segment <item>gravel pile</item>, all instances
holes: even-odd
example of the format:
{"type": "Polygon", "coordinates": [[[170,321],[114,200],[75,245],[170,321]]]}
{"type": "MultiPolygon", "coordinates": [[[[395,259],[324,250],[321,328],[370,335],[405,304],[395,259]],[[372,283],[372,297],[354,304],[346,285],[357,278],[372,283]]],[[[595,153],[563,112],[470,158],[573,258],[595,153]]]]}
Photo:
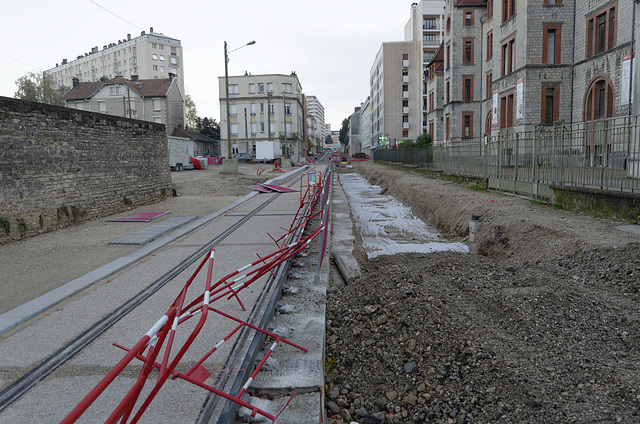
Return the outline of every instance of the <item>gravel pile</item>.
{"type": "MultiPolygon", "coordinates": [[[[552,227],[557,221],[542,226],[537,218],[519,213],[512,216],[513,221],[531,221],[541,228],[520,228],[527,238],[517,245],[530,248],[517,254],[484,256],[476,254],[441,253],[382,256],[372,260],[360,260],[363,276],[347,285],[338,280],[332,281],[327,302],[326,398],[330,422],[394,423],[640,423],[640,244],[622,236],[615,240],[597,240],[571,232],[561,233],[552,227]],[[544,242],[550,230],[557,233],[553,245],[544,242]]],[[[506,204],[492,214],[512,246],[521,235],[511,233],[506,204]]],[[[586,233],[593,224],[588,217],[562,216],[569,222],[560,224],[573,229],[582,219],[586,233]]],[[[446,190],[470,191],[460,186],[446,190]]],[[[487,227],[487,235],[496,232],[487,227]]]]}

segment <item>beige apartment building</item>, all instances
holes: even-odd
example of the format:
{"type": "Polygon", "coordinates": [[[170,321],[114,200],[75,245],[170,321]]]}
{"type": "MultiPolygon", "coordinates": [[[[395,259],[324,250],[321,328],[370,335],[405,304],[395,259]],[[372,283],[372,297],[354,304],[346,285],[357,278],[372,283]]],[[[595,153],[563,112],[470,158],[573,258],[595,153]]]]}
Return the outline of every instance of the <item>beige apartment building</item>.
{"type": "Polygon", "coordinates": [[[370,72],[370,96],[371,130],[362,141],[361,150],[365,151],[379,147],[393,147],[403,140],[414,140],[427,130],[428,96],[426,86],[428,79],[428,65],[435,55],[442,41],[443,27],[444,0],[423,0],[418,3],[412,3],[410,17],[404,29],[404,41],[383,43],[376,57],[370,72]]]}
{"type": "MultiPolygon", "coordinates": [[[[227,118],[225,76],[219,77],[220,108],[220,126],[222,147],[227,145],[230,136],[233,152],[248,153],[255,157],[257,141],[280,141],[283,155],[290,158],[295,162],[302,161],[306,157],[308,146],[305,128],[307,115],[304,108],[305,101],[301,85],[296,74],[293,71],[290,75],[275,74],[228,76],[229,92],[229,121],[231,135],[227,134],[227,118]]],[[[223,148],[223,155],[227,151],[223,148]]]]}
{"type": "Polygon", "coordinates": [[[130,79],[137,75],[139,79],[167,79],[171,73],[177,78],[177,83],[181,93],[185,93],[184,88],[183,53],[180,40],[172,38],[156,32],[151,27],[149,34],[142,31],[140,36],[133,38],[128,33],[126,38],[104,46],[100,50],[97,45],[87,52],[70,61],[64,59],[52,69],[46,70],[44,74],[51,77],[59,87],[72,88],[74,77],[80,82],[91,82],[109,80],[119,76],[130,79]]]}

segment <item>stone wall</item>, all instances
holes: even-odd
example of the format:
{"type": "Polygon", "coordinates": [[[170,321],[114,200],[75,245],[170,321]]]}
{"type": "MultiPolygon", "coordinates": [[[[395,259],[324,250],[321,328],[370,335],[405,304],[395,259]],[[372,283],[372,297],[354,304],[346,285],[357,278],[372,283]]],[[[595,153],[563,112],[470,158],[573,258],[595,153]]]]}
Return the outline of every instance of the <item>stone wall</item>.
{"type": "Polygon", "coordinates": [[[2,192],[0,199],[0,243],[62,228],[77,222],[98,218],[125,211],[137,206],[164,199],[171,191],[171,180],[168,162],[168,147],[164,125],[8,98],[0,96],[0,185],[2,192]]]}

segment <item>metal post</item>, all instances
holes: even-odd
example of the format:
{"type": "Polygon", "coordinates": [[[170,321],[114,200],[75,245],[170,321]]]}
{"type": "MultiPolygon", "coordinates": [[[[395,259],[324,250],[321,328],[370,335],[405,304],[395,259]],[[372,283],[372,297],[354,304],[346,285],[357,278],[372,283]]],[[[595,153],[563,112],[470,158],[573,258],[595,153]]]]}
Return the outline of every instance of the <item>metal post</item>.
{"type": "Polygon", "coordinates": [[[227,158],[231,158],[232,154],[231,136],[230,129],[229,91],[228,72],[228,60],[227,43],[225,40],[224,45],[224,51],[225,73],[225,92],[226,94],[225,99],[226,108],[226,112],[227,144],[228,152],[227,154],[227,158]]]}
{"type": "Polygon", "coordinates": [[[249,153],[249,137],[248,133],[247,116],[247,110],[248,109],[244,108],[244,113],[245,127],[245,131],[246,145],[247,153],[249,153]]]}

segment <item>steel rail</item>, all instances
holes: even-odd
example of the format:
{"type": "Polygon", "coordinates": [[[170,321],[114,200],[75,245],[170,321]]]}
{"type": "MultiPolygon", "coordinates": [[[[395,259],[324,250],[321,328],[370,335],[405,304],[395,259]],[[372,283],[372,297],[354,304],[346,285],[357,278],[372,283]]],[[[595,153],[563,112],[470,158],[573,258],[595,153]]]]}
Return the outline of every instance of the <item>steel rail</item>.
{"type": "Polygon", "coordinates": [[[135,295],[101,320],[97,322],[74,339],[69,342],[17,380],[0,392],[0,413],[9,406],[20,398],[34,386],[78,353],[160,289],[198,260],[206,253],[238,229],[268,205],[277,199],[281,193],[275,193],[272,197],[256,208],[186,259],[135,295]]]}

